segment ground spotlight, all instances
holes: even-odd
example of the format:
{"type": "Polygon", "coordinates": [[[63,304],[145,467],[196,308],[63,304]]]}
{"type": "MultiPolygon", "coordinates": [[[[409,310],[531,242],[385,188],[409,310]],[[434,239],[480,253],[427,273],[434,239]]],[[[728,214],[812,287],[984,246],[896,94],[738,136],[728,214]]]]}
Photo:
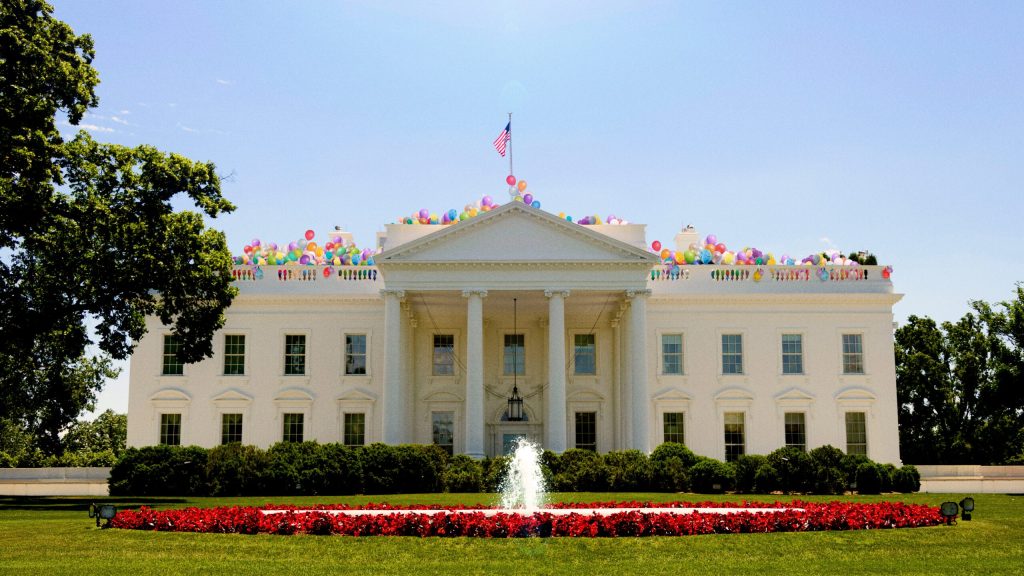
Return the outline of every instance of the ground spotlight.
{"type": "Polygon", "coordinates": [[[107,521],[104,527],[110,527],[110,521],[117,515],[117,509],[115,505],[106,504],[97,506],[95,503],[89,505],[88,513],[90,518],[96,518],[96,527],[100,527],[100,523],[101,519],[107,521]]]}
{"type": "Polygon", "coordinates": [[[972,497],[968,496],[961,500],[959,504],[962,511],[961,519],[965,521],[971,521],[972,513],[975,507],[975,503],[972,497]]]}
{"type": "Polygon", "coordinates": [[[955,520],[959,512],[959,506],[956,502],[949,501],[941,503],[940,507],[940,513],[945,520],[947,525],[951,525],[955,520]]]}

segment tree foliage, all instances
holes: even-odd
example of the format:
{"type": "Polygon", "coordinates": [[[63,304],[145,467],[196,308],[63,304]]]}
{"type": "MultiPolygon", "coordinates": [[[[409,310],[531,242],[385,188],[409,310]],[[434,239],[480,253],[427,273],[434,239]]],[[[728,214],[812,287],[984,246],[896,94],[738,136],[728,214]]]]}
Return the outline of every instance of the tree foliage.
{"type": "Polygon", "coordinates": [[[933,319],[912,316],[896,332],[895,343],[900,430],[901,456],[904,461],[922,464],[997,464],[1019,459],[1024,451],[1024,426],[1021,422],[1024,408],[1024,287],[1018,284],[1015,299],[995,306],[979,301],[971,302],[972,311],[956,322],[944,322],[940,327],[933,319]]]}
{"type": "Polygon", "coordinates": [[[194,362],[212,355],[212,335],[223,323],[223,313],[236,292],[231,285],[231,259],[223,234],[206,227],[205,220],[235,208],[221,195],[220,180],[212,163],[195,161],[148,146],[129,147],[96,142],[84,132],[65,142],[57,128],[59,113],[75,126],[89,108],[98,105],[92,40],[52,17],[52,7],[40,0],[10,0],[0,8],[0,302],[0,416],[34,432],[46,453],[61,453],[61,435],[83,410],[91,407],[104,380],[115,376],[110,359],[125,359],[146,330],[146,316],[156,316],[182,338],[181,361],[194,362]],[[174,211],[172,198],[185,194],[198,211],[174,211]]]}

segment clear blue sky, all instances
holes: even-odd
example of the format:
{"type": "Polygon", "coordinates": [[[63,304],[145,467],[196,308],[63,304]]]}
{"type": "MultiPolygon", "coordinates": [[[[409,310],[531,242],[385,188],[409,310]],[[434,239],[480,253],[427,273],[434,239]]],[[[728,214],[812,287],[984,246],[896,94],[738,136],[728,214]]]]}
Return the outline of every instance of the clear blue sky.
{"type": "MultiPolygon", "coordinates": [[[[894,285],[906,298],[894,308],[899,322],[912,314],[953,321],[967,312],[969,299],[1006,300],[1023,276],[1020,221],[1024,206],[1024,3],[1018,2],[486,2],[240,2],[57,1],[56,16],[95,38],[101,105],[83,121],[99,140],[132,145],[144,143],[217,164],[237,212],[214,221],[236,253],[252,238],[288,243],[310,227],[321,237],[336,224],[354,232],[358,245],[370,247],[380,226],[424,207],[436,212],[461,207],[487,193],[503,200],[507,162],[490,146],[512,111],[515,168],[547,210],[575,215],[612,214],[647,225],[648,240],[669,241],[686,222],[734,247],[803,255],[823,249],[871,250],[894,269],[894,285]]],[[[101,395],[100,408],[127,409],[127,371],[101,395]]]]}

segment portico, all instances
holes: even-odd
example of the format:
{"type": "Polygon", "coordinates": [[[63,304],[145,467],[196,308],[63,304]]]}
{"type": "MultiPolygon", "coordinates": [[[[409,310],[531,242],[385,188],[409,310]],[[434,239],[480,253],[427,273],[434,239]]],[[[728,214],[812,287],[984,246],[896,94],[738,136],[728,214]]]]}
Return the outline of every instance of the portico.
{"type": "Polygon", "coordinates": [[[437,412],[452,412],[453,450],[475,457],[500,453],[509,436],[528,435],[559,453],[572,446],[576,423],[569,409],[570,401],[595,422],[583,426],[611,425],[612,435],[601,434],[603,444],[649,450],[647,423],[648,408],[645,361],[632,360],[646,350],[646,314],[643,310],[648,274],[656,258],[645,250],[512,202],[474,220],[384,251],[377,261],[384,282],[386,359],[383,389],[387,406],[382,431],[389,442],[423,442],[427,421],[433,429],[437,412]],[[465,370],[463,383],[456,374],[439,374],[432,360],[447,340],[435,340],[434,335],[446,336],[451,331],[453,362],[465,370]],[[515,380],[522,382],[526,420],[509,422],[502,408],[515,380]],[[412,350],[400,348],[401,334],[415,324],[424,333],[412,350]],[[402,401],[390,403],[388,398],[414,398],[413,428],[409,429],[402,401]],[[513,367],[503,353],[511,347],[522,348],[523,362],[513,367]],[[512,333],[512,301],[518,301],[522,330],[512,333]],[[392,350],[419,358],[404,370],[392,350]],[[619,322],[623,312],[640,307],[627,326],[619,322]],[[623,390],[628,390],[632,412],[623,413],[623,390]],[[587,366],[576,366],[578,354],[582,354],[587,366]],[[619,424],[623,418],[633,423],[627,429],[619,424]],[[403,300],[407,305],[404,319],[400,313],[403,300]],[[624,345],[627,352],[612,349],[624,345]],[[437,406],[455,410],[433,410],[437,406]]]}

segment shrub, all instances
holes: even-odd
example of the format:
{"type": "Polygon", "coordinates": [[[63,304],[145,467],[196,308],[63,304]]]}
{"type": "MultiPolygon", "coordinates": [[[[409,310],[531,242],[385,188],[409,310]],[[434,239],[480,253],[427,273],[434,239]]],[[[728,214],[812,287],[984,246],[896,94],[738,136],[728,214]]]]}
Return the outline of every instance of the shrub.
{"type": "Polygon", "coordinates": [[[654,465],[674,457],[679,459],[685,469],[688,469],[698,462],[700,458],[687,447],[684,444],[671,442],[667,442],[660,445],[650,454],[650,459],[654,465]]]}
{"type": "Polygon", "coordinates": [[[483,486],[483,480],[484,476],[482,463],[466,455],[460,454],[450,458],[443,475],[444,488],[446,492],[480,492],[483,486]]]}
{"type": "Polygon", "coordinates": [[[652,485],[654,489],[663,491],[676,492],[688,491],[690,487],[689,475],[683,461],[678,457],[672,456],[667,458],[656,461],[652,459],[652,485]]]}
{"type": "Polygon", "coordinates": [[[861,464],[866,463],[871,463],[870,459],[863,455],[849,454],[844,454],[841,461],[841,467],[846,477],[846,483],[851,489],[856,488],[857,482],[857,471],[861,464]]]}
{"type": "Polygon", "coordinates": [[[763,464],[767,463],[767,457],[760,455],[751,455],[745,454],[738,457],[734,463],[735,477],[735,488],[737,492],[744,493],[751,493],[762,490],[762,488],[755,488],[755,476],[758,470],[763,464]]]}
{"type": "Polygon", "coordinates": [[[5,452],[0,451],[0,468],[11,468],[16,467],[17,463],[17,459],[5,452]]]}
{"type": "Polygon", "coordinates": [[[558,459],[558,472],[554,474],[553,484],[556,491],[571,491],[575,492],[588,491],[603,491],[608,489],[608,474],[601,457],[594,451],[573,448],[565,451],[558,459]]]}
{"type": "Polygon", "coordinates": [[[320,446],[319,456],[321,469],[324,473],[321,484],[317,487],[320,494],[329,494],[347,495],[363,493],[363,474],[360,460],[356,449],[344,445],[340,443],[328,443],[320,446]]]}
{"type": "Polygon", "coordinates": [[[263,480],[265,472],[269,467],[269,458],[266,452],[250,445],[233,443],[212,448],[208,452],[206,472],[211,495],[220,496],[244,496],[264,494],[263,480]]]}
{"type": "Polygon", "coordinates": [[[869,461],[860,464],[857,469],[856,474],[857,491],[861,494],[877,494],[881,493],[883,469],[878,465],[869,461]]]}
{"type": "Polygon", "coordinates": [[[778,471],[773,466],[767,459],[757,468],[754,477],[754,488],[759,493],[768,494],[778,489],[783,486],[783,482],[778,471]]]}
{"type": "Polygon", "coordinates": [[[877,464],[881,478],[881,492],[893,492],[894,479],[897,469],[892,463],[883,464],[877,464]]]}
{"type": "Polygon", "coordinates": [[[154,496],[181,496],[208,495],[210,491],[206,480],[207,450],[196,446],[151,446],[140,448],[133,448],[126,450],[110,472],[109,489],[111,495],[154,496]]]}
{"type": "Polygon", "coordinates": [[[807,492],[811,490],[815,473],[814,461],[809,454],[795,447],[787,446],[773,451],[767,458],[768,463],[778,472],[781,481],[776,485],[785,492],[807,492]]]}
{"type": "Polygon", "coordinates": [[[507,474],[507,468],[510,456],[498,456],[498,457],[486,459],[483,463],[484,473],[484,490],[488,492],[498,492],[507,474]]]}
{"type": "Polygon", "coordinates": [[[639,450],[626,450],[606,453],[603,457],[603,463],[607,471],[608,486],[611,491],[646,491],[650,489],[653,475],[651,462],[648,456],[639,450]]]}
{"type": "Polygon", "coordinates": [[[407,493],[419,493],[439,492],[443,490],[443,474],[448,456],[441,448],[435,445],[403,445],[391,446],[379,443],[375,443],[363,448],[358,455],[362,466],[364,490],[368,494],[407,493]]]}
{"type": "Polygon", "coordinates": [[[43,466],[58,467],[111,467],[117,462],[118,458],[112,450],[108,449],[100,451],[89,451],[67,452],[59,456],[52,456],[47,458],[42,464],[43,466]]]}
{"type": "Polygon", "coordinates": [[[695,464],[689,468],[689,472],[692,488],[696,493],[721,493],[733,486],[735,474],[733,465],[710,458],[702,458],[695,464]]]}
{"type": "Polygon", "coordinates": [[[893,489],[899,492],[906,493],[912,493],[920,490],[920,474],[916,467],[912,465],[904,465],[895,472],[893,482],[893,489]]]}
{"type": "Polygon", "coordinates": [[[830,445],[826,445],[814,449],[809,452],[812,461],[813,471],[812,491],[818,494],[841,494],[845,492],[849,483],[847,474],[843,468],[844,453],[836,447],[830,445]]]}

